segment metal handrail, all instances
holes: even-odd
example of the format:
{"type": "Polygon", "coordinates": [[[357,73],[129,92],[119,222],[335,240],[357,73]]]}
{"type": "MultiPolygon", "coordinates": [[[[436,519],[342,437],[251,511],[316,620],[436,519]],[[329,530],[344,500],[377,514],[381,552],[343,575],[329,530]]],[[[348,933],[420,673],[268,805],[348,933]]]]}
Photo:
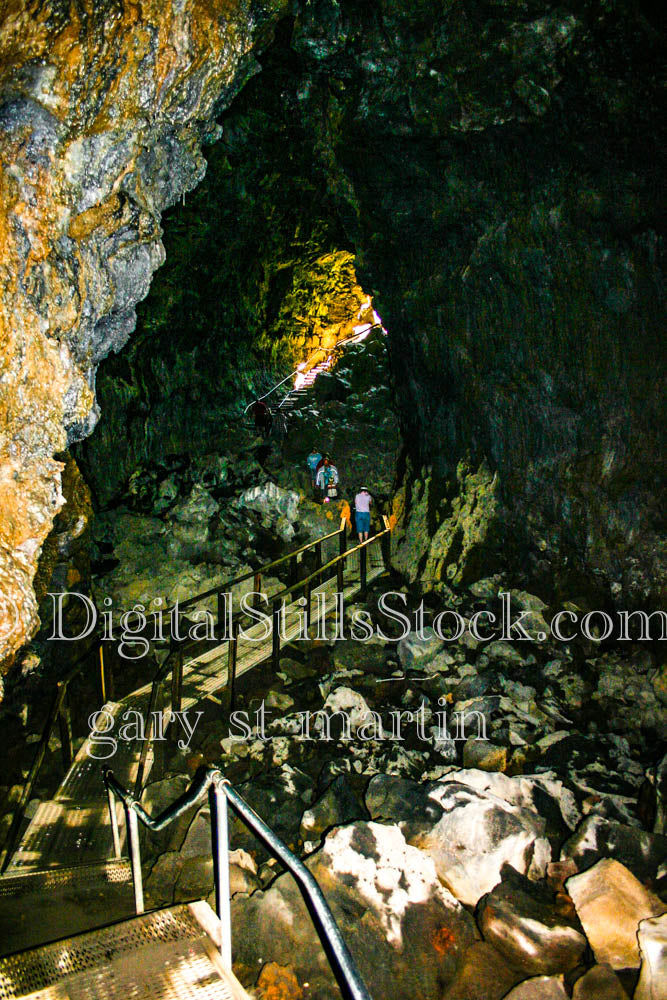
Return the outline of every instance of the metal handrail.
{"type": "MultiPolygon", "coordinates": [[[[317,348],[310,357],[302,369],[296,369],[292,374],[302,373],[304,374],[311,370],[307,365],[316,355],[321,354],[324,356],[321,364],[326,362],[342,348],[347,344],[360,338],[362,333],[358,332],[338,342],[327,352],[325,348],[317,348]]],[[[382,329],[382,323],[374,323],[369,325],[368,333],[376,329],[382,329]]],[[[291,396],[294,389],[293,389],[283,397],[277,409],[281,409],[286,400],[291,396]]],[[[276,388],[287,379],[285,379],[275,387],[276,388]]],[[[287,375],[287,378],[292,377],[287,375]]]]}
{"type": "Polygon", "coordinates": [[[352,555],[365,549],[374,543],[391,533],[391,528],[385,527],[384,529],[368,539],[334,557],[311,573],[308,577],[289,585],[285,588],[272,596],[272,602],[275,603],[297,590],[302,589],[310,584],[327,570],[344,562],[352,555]]]}
{"type": "Polygon", "coordinates": [[[319,885],[305,865],[243,799],[218,768],[202,768],[182,795],[156,817],[151,817],[132,794],[119,783],[110,769],[104,769],[104,781],[107,792],[115,856],[121,858],[120,836],[114,800],[119,799],[123,804],[134,887],[136,913],[144,913],[143,881],[138,830],[138,821],[158,833],[209,794],[211,808],[216,912],[220,922],[221,937],[219,944],[221,955],[228,968],[232,968],[232,943],[229,873],[228,802],[239,818],[257,837],[273,857],[280,861],[296,880],[343,996],[348,1000],[372,1000],[319,885]]]}

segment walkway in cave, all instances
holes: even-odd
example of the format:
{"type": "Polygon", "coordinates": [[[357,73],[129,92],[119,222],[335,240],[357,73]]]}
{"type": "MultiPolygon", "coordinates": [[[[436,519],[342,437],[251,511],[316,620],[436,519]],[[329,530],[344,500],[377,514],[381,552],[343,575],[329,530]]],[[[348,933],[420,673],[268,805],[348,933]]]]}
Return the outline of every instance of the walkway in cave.
{"type": "MultiPolygon", "coordinates": [[[[33,946],[128,916],[132,911],[129,861],[113,861],[111,827],[107,801],[100,778],[100,768],[111,766],[118,781],[126,787],[134,787],[139,767],[141,743],[118,740],[113,757],[102,761],[99,734],[85,740],[53,800],[40,803],[0,883],[0,939],[5,953],[33,946]],[[16,918],[16,898],[22,898],[24,919],[16,918]],[[37,905],[43,917],[38,922],[27,918],[37,905]]],[[[225,641],[190,659],[184,666],[181,710],[185,712],[228,687],[229,642],[225,641]]],[[[236,677],[271,658],[272,635],[262,636],[264,625],[259,622],[238,639],[236,677]]],[[[103,707],[117,734],[122,718],[148,718],[152,686],[150,682],[118,702],[108,702],[103,707]]],[[[311,591],[311,627],[333,616],[338,583],[335,575],[311,591]]],[[[282,647],[305,633],[303,605],[300,598],[286,606],[280,643],[282,647]]],[[[345,601],[358,593],[362,584],[359,552],[350,551],[342,584],[345,601]]],[[[380,538],[368,544],[366,578],[369,583],[385,570],[380,538]]],[[[325,562],[338,554],[338,538],[334,536],[323,556],[325,562]]],[[[151,746],[147,761],[147,774],[155,761],[151,746]]],[[[118,803],[118,818],[123,831],[122,808],[118,803]]]]}

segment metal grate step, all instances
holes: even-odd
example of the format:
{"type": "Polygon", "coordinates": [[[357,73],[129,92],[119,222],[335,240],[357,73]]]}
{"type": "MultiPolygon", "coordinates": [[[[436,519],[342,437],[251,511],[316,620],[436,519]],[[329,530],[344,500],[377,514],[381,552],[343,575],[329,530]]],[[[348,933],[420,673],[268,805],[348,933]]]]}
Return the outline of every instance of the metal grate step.
{"type": "Polygon", "coordinates": [[[0,877],[0,899],[10,896],[16,897],[37,892],[58,890],[76,885],[86,887],[92,884],[98,887],[104,884],[130,883],[132,878],[130,860],[119,859],[79,865],[63,868],[29,871],[22,874],[13,874],[0,877]]]}
{"type": "Polygon", "coordinates": [[[155,998],[159,1000],[250,1000],[230,970],[223,966],[215,942],[219,929],[217,918],[205,901],[158,911],[98,930],[72,937],[0,960],[0,1000],[12,1000],[22,997],[38,1000],[125,1000],[129,998],[155,998]]]}
{"type": "Polygon", "coordinates": [[[122,920],[134,914],[134,895],[129,862],[124,859],[63,868],[33,871],[18,875],[5,875],[0,880],[0,955],[8,954],[60,939],[65,934],[72,935],[108,924],[112,920],[122,920]]]}

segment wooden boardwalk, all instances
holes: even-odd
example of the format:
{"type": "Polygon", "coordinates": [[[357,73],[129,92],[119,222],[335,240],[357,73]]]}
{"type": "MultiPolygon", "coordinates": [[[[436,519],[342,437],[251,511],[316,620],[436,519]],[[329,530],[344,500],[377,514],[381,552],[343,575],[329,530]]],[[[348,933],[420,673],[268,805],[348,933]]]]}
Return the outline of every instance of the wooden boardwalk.
{"type": "MultiPolygon", "coordinates": [[[[12,858],[4,878],[78,864],[88,865],[111,857],[113,852],[110,818],[102,776],[102,767],[111,767],[121,784],[132,789],[137,775],[141,746],[139,742],[119,741],[114,755],[104,760],[95,759],[103,751],[99,742],[94,744],[89,736],[80,748],[54,799],[40,804],[12,858]]],[[[226,641],[184,663],[181,711],[191,709],[204,699],[227,687],[228,645],[226,641]]],[[[246,636],[238,639],[236,677],[269,660],[272,652],[272,635],[262,636],[266,629],[261,622],[246,631],[246,636]]],[[[133,710],[147,716],[152,684],[147,684],[117,702],[109,702],[103,707],[115,721],[110,735],[117,735],[118,725],[124,713],[133,710]]],[[[311,627],[333,616],[337,583],[335,576],[311,590],[311,627]]],[[[303,606],[296,600],[285,608],[284,625],[281,647],[303,633],[303,606]]],[[[344,565],[343,592],[346,602],[360,592],[359,553],[351,552],[344,565]]],[[[367,583],[375,579],[384,571],[380,538],[371,540],[367,547],[367,583]]],[[[152,762],[149,752],[147,774],[152,762]]],[[[124,837],[124,824],[121,820],[120,828],[124,837]]]]}

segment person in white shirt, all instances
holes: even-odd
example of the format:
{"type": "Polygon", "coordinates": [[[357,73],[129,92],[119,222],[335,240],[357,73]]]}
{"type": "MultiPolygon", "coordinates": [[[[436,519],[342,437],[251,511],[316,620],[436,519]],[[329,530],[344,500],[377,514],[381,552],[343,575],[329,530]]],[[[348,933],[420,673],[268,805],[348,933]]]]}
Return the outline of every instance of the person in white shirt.
{"type": "Polygon", "coordinates": [[[361,486],[355,498],[354,504],[355,508],[355,517],[356,529],[358,534],[359,542],[365,541],[369,538],[370,524],[370,509],[373,502],[373,498],[368,490],[365,486],[361,486]]]}
{"type": "Polygon", "coordinates": [[[330,461],[329,457],[325,456],[324,461],[317,472],[316,481],[316,485],[322,492],[324,502],[328,502],[330,498],[337,496],[337,487],[339,480],[338,470],[330,461]]]}

